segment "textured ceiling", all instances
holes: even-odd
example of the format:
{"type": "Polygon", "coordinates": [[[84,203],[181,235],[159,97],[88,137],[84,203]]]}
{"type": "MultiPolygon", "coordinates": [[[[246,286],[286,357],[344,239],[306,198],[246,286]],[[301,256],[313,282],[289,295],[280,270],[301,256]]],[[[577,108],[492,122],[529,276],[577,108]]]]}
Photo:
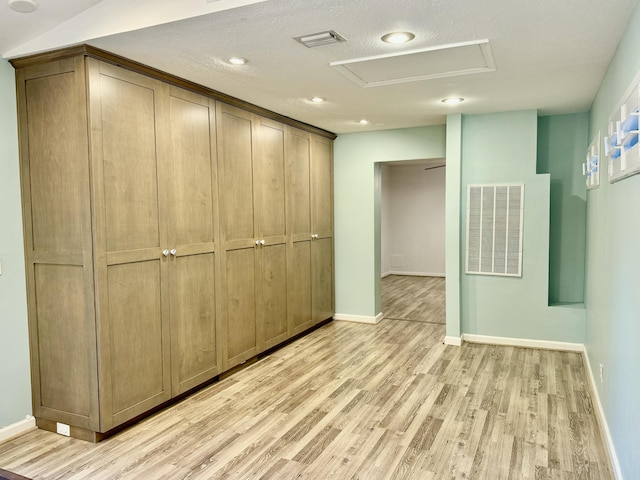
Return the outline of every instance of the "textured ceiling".
{"type": "MultiPolygon", "coordinates": [[[[395,0],[268,0],[257,3],[237,1],[110,0],[94,1],[60,0],[60,26],[41,25],[35,30],[28,15],[0,10],[0,50],[6,58],[78,43],[87,43],[182,77],[290,117],[337,133],[443,124],[447,112],[480,113],[521,109],[538,109],[543,115],[587,111],[637,0],[607,0],[606,16],[602,0],[395,0]],[[333,63],[488,39],[497,70],[493,71],[365,88],[329,66],[333,63]],[[309,49],[292,38],[325,30],[335,30],[348,41],[309,49]],[[402,46],[381,43],[380,36],[396,29],[415,32],[415,40],[402,46]],[[439,100],[450,96],[465,97],[465,102],[452,108],[439,100]],[[225,61],[232,56],[246,57],[248,64],[234,67],[225,61]],[[308,100],[315,95],[328,99],[324,104],[314,104],[308,100]],[[360,118],[370,119],[370,125],[359,125],[360,118]],[[14,33],[6,38],[8,24],[14,33]]],[[[392,69],[411,71],[410,65],[393,65],[392,69]]],[[[383,68],[375,71],[385,78],[394,77],[383,68]]],[[[446,65],[429,66],[434,72],[446,65]]]]}

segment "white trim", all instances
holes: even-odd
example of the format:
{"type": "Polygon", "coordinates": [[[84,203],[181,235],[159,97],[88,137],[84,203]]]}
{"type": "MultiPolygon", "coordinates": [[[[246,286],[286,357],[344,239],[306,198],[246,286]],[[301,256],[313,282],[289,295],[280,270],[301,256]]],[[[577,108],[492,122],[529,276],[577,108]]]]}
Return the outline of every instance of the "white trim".
{"type": "Polygon", "coordinates": [[[592,394],[596,405],[597,417],[607,448],[616,480],[623,480],[623,477],[613,441],[596,385],[595,379],[593,375],[593,371],[586,349],[583,354],[583,359],[588,375],[592,394]]]}
{"type": "Polygon", "coordinates": [[[381,278],[391,275],[411,276],[424,277],[445,277],[445,273],[433,273],[421,272],[399,271],[390,271],[381,275],[381,278]]]}
{"type": "Polygon", "coordinates": [[[444,339],[443,343],[447,345],[457,346],[461,346],[463,343],[463,337],[447,336],[445,336],[444,339]]]}
{"type": "Polygon", "coordinates": [[[375,317],[371,316],[367,316],[344,314],[340,314],[336,313],[333,317],[334,320],[354,322],[358,323],[375,324],[379,323],[384,317],[382,312],[375,317]]]}
{"type": "Polygon", "coordinates": [[[476,343],[497,345],[523,347],[543,349],[578,352],[585,352],[584,344],[575,343],[552,341],[528,339],[501,337],[470,334],[465,333],[462,337],[464,341],[471,343],[476,343]]]}
{"type": "Polygon", "coordinates": [[[35,417],[28,415],[25,419],[12,424],[0,429],[0,443],[4,442],[33,430],[36,429],[35,417]]]}

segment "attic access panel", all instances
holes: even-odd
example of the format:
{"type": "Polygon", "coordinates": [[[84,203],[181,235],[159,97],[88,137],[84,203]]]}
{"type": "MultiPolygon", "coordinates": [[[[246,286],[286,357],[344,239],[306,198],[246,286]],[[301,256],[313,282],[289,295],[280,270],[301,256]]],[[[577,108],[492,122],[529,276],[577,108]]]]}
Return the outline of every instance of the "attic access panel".
{"type": "Polygon", "coordinates": [[[341,61],[331,62],[330,66],[357,84],[364,87],[372,87],[484,72],[496,71],[495,64],[488,40],[475,41],[445,45],[427,48],[341,61]]]}

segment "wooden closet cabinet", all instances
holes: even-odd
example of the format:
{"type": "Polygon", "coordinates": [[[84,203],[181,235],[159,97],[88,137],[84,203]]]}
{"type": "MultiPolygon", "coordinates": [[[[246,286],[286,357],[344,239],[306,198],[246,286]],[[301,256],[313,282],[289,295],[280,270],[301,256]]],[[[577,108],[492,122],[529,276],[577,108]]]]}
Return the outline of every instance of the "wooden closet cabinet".
{"type": "Polygon", "coordinates": [[[235,366],[288,338],[287,317],[287,262],[284,145],[284,125],[228,105],[220,104],[218,111],[218,155],[219,163],[222,233],[223,314],[225,319],[224,364],[225,369],[235,366]]]}
{"type": "Polygon", "coordinates": [[[332,135],[178,78],[94,48],[83,46],[11,61],[16,69],[33,406],[38,426],[55,431],[57,422],[70,425],[72,436],[96,441],[116,428],[189,391],[333,315],[332,135]]]}
{"type": "Polygon", "coordinates": [[[222,358],[217,335],[215,295],[216,280],[217,188],[215,153],[215,101],[92,58],[77,57],[17,69],[21,146],[21,167],[30,321],[34,413],[40,425],[54,430],[53,420],[74,426],[76,435],[92,438],[92,432],[106,432],[218,374],[222,358]]]}
{"type": "Polygon", "coordinates": [[[290,233],[290,256],[288,281],[289,327],[292,336],[332,316],[334,300],[333,267],[333,209],[332,142],[316,135],[293,128],[287,128],[287,166],[289,191],[288,202],[290,233]]]}

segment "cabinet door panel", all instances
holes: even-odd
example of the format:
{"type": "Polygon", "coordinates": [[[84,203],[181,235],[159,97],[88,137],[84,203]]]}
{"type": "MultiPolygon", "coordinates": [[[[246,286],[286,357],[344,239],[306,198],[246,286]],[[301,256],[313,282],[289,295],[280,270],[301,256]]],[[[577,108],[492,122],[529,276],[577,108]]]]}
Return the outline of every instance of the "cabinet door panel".
{"type": "Polygon", "coordinates": [[[224,105],[220,107],[218,127],[218,161],[220,177],[221,200],[220,209],[223,240],[254,239],[253,180],[252,138],[252,124],[250,114],[224,105]]]}
{"type": "Polygon", "coordinates": [[[245,249],[226,251],[226,275],[225,296],[227,332],[227,343],[226,341],[228,367],[235,365],[256,354],[257,348],[256,316],[255,305],[256,300],[255,283],[255,252],[253,247],[245,249]]]}
{"type": "Polygon", "coordinates": [[[148,409],[149,405],[141,409],[143,403],[160,403],[170,397],[169,380],[169,355],[165,354],[168,347],[168,332],[163,320],[161,304],[161,283],[160,260],[108,266],[108,305],[110,313],[109,336],[109,352],[110,362],[112,415],[124,418],[130,418],[148,409]]]}
{"type": "Polygon", "coordinates": [[[175,258],[171,263],[170,300],[170,309],[172,344],[172,386],[174,395],[181,393],[213,377],[218,373],[216,335],[215,288],[214,271],[215,254],[203,254],[175,258]]]}
{"type": "Polygon", "coordinates": [[[287,168],[289,179],[288,189],[287,194],[289,198],[288,206],[290,210],[289,223],[289,233],[295,236],[302,235],[306,239],[310,238],[311,230],[310,207],[311,209],[310,196],[310,139],[307,133],[292,129],[291,133],[288,137],[287,168]]]}
{"type": "Polygon", "coordinates": [[[153,89],[104,74],[100,75],[102,146],[106,231],[106,251],[132,250],[159,246],[159,209],[155,111],[155,93],[153,89]]]}
{"type": "Polygon", "coordinates": [[[86,126],[80,122],[83,118],[78,109],[87,107],[78,104],[75,88],[75,71],[26,81],[26,112],[29,158],[31,216],[32,246],[34,251],[82,253],[83,209],[85,204],[87,167],[86,138],[86,126]]]}
{"type": "Polygon", "coordinates": [[[41,404],[36,406],[66,412],[83,417],[90,417],[92,395],[91,388],[96,385],[92,380],[93,373],[91,367],[95,367],[95,339],[87,335],[84,317],[85,313],[84,290],[84,274],[82,266],[51,265],[35,265],[35,287],[37,300],[37,347],[39,360],[41,404]]]}
{"type": "Polygon", "coordinates": [[[260,285],[262,302],[258,313],[261,318],[262,331],[266,349],[271,347],[286,339],[287,331],[287,279],[286,244],[279,244],[270,246],[262,247],[260,252],[261,260],[261,281],[260,285]]]}
{"type": "Polygon", "coordinates": [[[285,176],[284,153],[284,130],[281,124],[260,119],[258,123],[258,145],[254,168],[254,188],[256,195],[256,210],[258,222],[259,234],[262,238],[286,235],[285,220],[286,216],[285,201],[285,176]]]}
{"type": "Polygon", "coordinates": [[[311,179],[312,183],[312,230],[316,233],[322,235],[330,235],[333,231],[333,215],[332,162],[332,148],[331,143],[316,137],[313,142],[311,163],[312,167],[311,179]]]}
{"type": "Polygon", "coordinates": [[[170,143],[168,147],[172,155],[173,164],[170,183],[173,194],[171,204],[173,212],[170,237],[172,246],[192,244],[210,243],[214,242],[214,213],[215,179],[212,166],[211,121],[214,117],[206,98],[196,97],[202,104],[185,97],[189,93],[174,89],[170,98],[170,143]]]}
{"type": "Polygon", "coordinates": [[[331,317],[333,314],[333,240],[331,237],[312,241],[312,285],[313,299],[312,297],[314,323],[316,323],[331,317]]]}
{"type": "Polygon", "coordinates": [[[288,282],[288,296],[289,318],[291,335],[294,335],[304,330],[312,325],[312,300],[311,293],[312,289],[311,280],[311,240],[294,243],[291,249],[291,258],[288,282]]]}

